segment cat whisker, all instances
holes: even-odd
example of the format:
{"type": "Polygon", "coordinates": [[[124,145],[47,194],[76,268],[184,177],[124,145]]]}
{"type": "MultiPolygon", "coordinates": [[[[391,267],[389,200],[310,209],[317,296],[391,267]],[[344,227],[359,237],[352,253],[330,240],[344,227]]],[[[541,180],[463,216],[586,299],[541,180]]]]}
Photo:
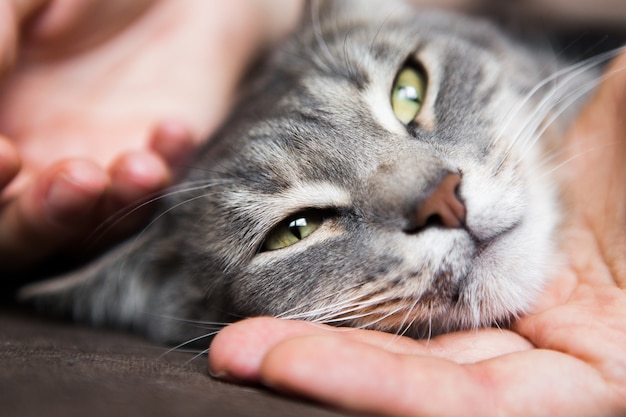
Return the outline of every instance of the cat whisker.
{"type": "MultiPolygon", "coordinates": [[[[534,132],[544,121],[544,117],[538,117],[540,114],[545,113],[554,108],[554,105],[559,103],[565,98],[570,97],[575,93],[570,92],[564,97],[558,94],[559,91],[567,89],[581,75],[595,67],[599,66],[614,57],[620,54],[626,47],[603,53],[588,59],[562,69],[549,76],[535,86],[518,104],[511,112],[508,119],[492,141],[492,144],[500,140],[504,135],[506,130],[518,114],[528,103],[533,96],[541,91],[544,87],[550,83],[559,81],[559,85],[552,86],[552,91],[546,95],[535,108],[533,112],[527,119],[526,125],[522,127],[515,138],[511,140],[504,152],[500,162],[496,169],[496,172],[500,170],[512,150],[523,137],[526,132],[534,132]]],[[[583,92],[578,98],[584,94],[583,92]]],[[[562,114],[563,110],[558,115],[562,114]]],[[[575,101],[573,100],[569,105],[575,101]]]]}
{"type": "MultiPolygon", "coordinates": [[[[363,313],[350,315],[348,316],[344,316],[333,318],[328,319],[324,318],[314,321],[322,324],[331,324],[342,323],[350,321],[354,321],[362,318],[371,316],[373,314],[370,312],[365,312],[363,313]]],[[[358,328],[366,328],[371,324],[369,323],[358,328]]]]}
{"type": "Polygon", "coordinates": [[[512,151],[517,147],[521,146],[520,143],[529,142],[534,135],[533,134],[544,122],[545,118],[559,101],[558,88],[553,88],[550,92],[546,93],[542,101],[538,104],[533,112],[525,120],[525,124],[519,128],[512,140],[508,144],[503,153],[504,156],[497,167],[496,171],[500,170],[512,151]]]}
{"type": "Polygon", "coordinates": [[[195,360],[205,355],[207,355],[210,349],[211,348],[208,348],[200,352],[190,359],[183,364],[182,366],[186,366],[188,365],[195,360]]]}
{"type": "Polygon", "coordinates": [[[556,104],[560,105],[556,112],[552,112],[549,119],[544,124],[541,130],[535,133],[533,139],[527,147],[528,149],[521,155],[521,159],[523,159],[527,153],[541,138],[550,126],[558,120],[559,116],[563,114],[569,107],[583,96],[603,82],[626,69],[624,68],[619,68],[592,81],[575,89],[558,101],[556,104]]]}
{"type": "Polygon", "coordinates": [[[352,299],[344,300],[338,303],[323,307],[316,310],[312,310],[290,316],[288,319],[313,320],[319,322],[328,322],[337,317],[360,310],[379,303],[385,300],[368,300],[360,302],[354,302],[363,296],[359,296],[352,299]]]}
{"type": "Polygon", "coordinates": [[[514,121],[519,114],[534,96],[540,92],[543,88],[552,83],[559,77],[579,67],[583,66],[583,63],[581,62],[560,70],[552,74],[537,84],[525,95],[509,113],[509,117],[503,124],[500,129],[498,134],[495,135],[490,144],[491,147],[502,138],[508,129],[510,124],[514,121]]]}
{"type": "Polygon", "coordinates": [[[433,303],[429,303],[428,308],[429,312],[428,319],[428,332],[427,341],[427,345],[428,347],[432,338],[433,330],[433,316],[434,308],[432,304],[433,303]]]}
{"type": "Polygon", "coordinates": [[[534,134],[530,135],[525,146],[525,150],[521,152],[519,159],[523,160],[531,149],[536,145],[546,132],[554,123],[558,121],[559,117],[583,96],[596,87],[600,82],[600,80],[596,80],[575,90],[558,100],[553,108],[557,110],[549,113],[550,117],[540,123],[536,123],[535,128],[542,126],[539,130],[535,131],[534,134]]]}
{"type": "MultiPolygon", "coordinates": [[[[214,336],[218,333],[218,331],[214,331],[188,340],[173,347],[161,355],[161,359],[162,358],[173,352],[178,351],[178,349],[182,348],[189,345],[199,341],[202,340],[210,338],[214,336]]],[[[205,351],[208,352],[208,350],[205,351]]]]}
{"type": "MultiPolygon", "coordinates": [[[[365,329],[369,329],[374,328],[375,325],[391,317],[396,315],[405,309],[404,306],[398,306],[393,310],[368,322],[362,324],[358,326],[358,328],[365,329]]],[[[363,317],[371,316],[374,313],[368,312],[363,315],[363,317]]]]}
{"type": "Polygon", "coordinates": [[[152,316],[159,319],[164,320],[173,321],[192,326],[199,328],[210,329],[221,329],[233,323],[225,322],[218,322],[208,321],[194,320],[155,314],[149,314],[152,316]]]}
{"type": "Polygon", "coordinates": [[[320,309],[298,314],[289,318],[303,319],[320,323],[324,323],[328,324],[357,319],[371,314],[370,312],[366,312],[358,316],[357,315],[353,315],[346,317],[346,315],[366,309],[370,307],[378,305],[389,299],[386,297],[379,297],[355,302],[355,300],[362,299],[364,296],[359,296],[352,299],[344,300],[338,303],[327,306],[320,309]],[[321,313],[325,313],[325,315],[321,315],[321,313]]]}
{"type": "MultiPolygon", "coordinates": [[[[500,130],[494,142],[504,135],[510,124],[533,97],[540,92],[543,88],[552,83],[563,82],[562,76],[567,76],[566,81],[571,80],[592,68],[604,63],[620,54],[626,47],[603,53],[574,64],[568,66],[550,75],[534,86],[517,105],[511,113],[509,117],[500,130]]],[[[554,85],[553,90],[562,88],[554,85]]],[[[549,98],[544,98],[543,102],[549,98]]]]}
{"type": "Polygon", "coordinates": [[[343,47],[343,59],[347,73],[348,79],[358,83],[358,81],[360,78],[359,69],[358,71],[359,66],[354,64],[354,63],[350,58],[348,41],[352,30],[351,28],[347,33],[344,38],[343,47]]]}
{"type": "MultiPolygon", "coordinates": [[[[548,176],[553,172],[558,170],[562,166],[568,163],[573,159],[577,158],[575,157],[569,158],[569,159],[560,163],[556,166],[554,166],[555,161],[561,160],[566,153],[566,149],[558,149],[545,154],[537,164],[535,170],[541,172],[540,177],[544,177],[548,176]],[[548,170],[545,170],[547,167],[552,167],[548,170]]],[[[583,154],[587,152],[585,151],[583,154]]]]}
{"type": "Polygon", "coordinates": [[[410,318],[415,308],[421,301],[418,297],[413,303],[405,314],[403,319],[393,337],[388,344],[387,347],[389,347],[395,343],[401,338],[404,337],[414,323],[417,317],[410,318]]]}
{"type": "MultiPolygon", "coordinates": [[[[318,304],[323,301],[337,296],[337,293],[331,293],[312,300],[303,305],[300,305],[287,310],[276,316],[278,318],[291,319],[289,314],[295,311],[299,311],[308,306],[318,304]]],[[[356,284],[346,288],[343,290],[347,293],[353,289],[361,287],[361,284],[356,284]]],[[[350,303],[363,297],[360,295],[356,295],[354,298],[346,299],[342,302],[350,303]]]]}
{"type": "MultiPolygon", "coordinates": [[[[335,315],[328,318],[322,318],[324,321],[318,321],[327,324],[340,323],[348,321],[355,321],[367,317],[373,316],[375,313],[371,311],[365,311],[360,314],[355,314],[348,316],[344,315],[350,312],[366,309],[370,307],[382,304],[383,301],[388,301],[387,297],[374,299],[371,301],[358,306],[358,310],[351,309],[350,311],[338,311],[335,315]]],[[[377,317],[371,321],[359,324],[356,328],[364,329],[373,328],[373,326],[397,314],[406,308],[403,306],[399,306],[383,315],[377,315],[377,317]]]]}
{"type": "Polygon", "coordinates": [[[324,37],[324,34],[322,30],[320,16],[320,4],[319,0],[313,0],[311,4],[312,24],[313,32],[319,51],[323,54],[323,57],[318,54],[314,55],[318,58],[319,62],[323,64],[323,69],[332,73],[332,68],[339,68],[334,56],[330,50],[329,46],[324,37]]]}
{"type": "MultiPolygon", "coordinates": [[[[557,171],[565,167],[570,163],[590,153],[596,152],[618,144],[615,142],[611,144],[606,144],[602,146],[597,146],[590,148],[585,149],[577,154],[572,156],[553,167],[549,170],[542,172],[540,178],[545,177],[549,177],[557,171]]],[[[548,165],[552,160],[557,159],[561,159],[556,156],[552,156],[543,164],[538,167],[540,168],[544,165],[548,165]]],[[[560,152],[559,155],[563,153],[564,152],[560,152]]]]}
{"type": "Polygon", "coordinates": [[[207,351],[206,349],[177,349],[174,353],[193,354],[195,355],[200,354],[205,354],[203,353],[207,351]]]}
{"type": "Polygon", "coordinates": [[[495,328],[501,332],[502,334],[503,330],[503,329],[500,323],[497,320],[493,322],[492,327],[495,326],[495,328]]]}
{"type": "MultiPolygon", "coordinates": [[[[357,317],[356,316],[350,317],[346,317],[345,315],[353,312],[368,309],[373,306],[377,306],[382,304],[383,302],[388,301],[388,297],[380,297],[382,298],[377,298],[363,301],[352,305],[345,309],[333,312],[333,314],[326,317],[323,317],[319,320],[323,320],[324,323],[330,323],[339,322],[352,319],[357,317]]],[[[360,317],[365,317],[372,314],[371,310],[360,315],[360,317]]]]}
{"type": "Polygon", "coordinates": [[[93,246],[109,231],[133,214],[142,209],[163,199],[179,194],[204,189],[221,184],[213,181],[207,182],[207,180],[198,180],[185,182],[169,188],[164,191],[154,193],[145,201],[137,205],[132,206],[132,208],[123,208],[111,216],[95,229],[86,240],[93,246]]]}
{"type": "Polygon", "coordinates": [[[341,303],[340,303],[322,307],[313,310],[297,313],[290,315],[280,316],[276,317],[279,318],[289,320],[310,320],[315,318],[317,320],[323,320],[324,317],[334,317],[336,311],[341,308],[346,308],[346,310],[339,310],[345,312],[350,312],[354,305],[352,301],[346,301],[341,303]]]}
{"type": "MultiPolygon", "coordinates": [[[[144,235],[146,231],[164,216],[168,213],[174,210],[179,207],[199,199],[205,198],[204,194],[185,200],[165,210],[150,221],[136,236],[133,241],[132,245],[136,245],[144,235]]],[[[118,280],[121,281],[123,276],[123,271],[126,264],[124,260],[120,262],[118,276],[118,280]]]]}
{"type": "Polygon", "coordinates": [[[377,43],[378,38],[384,30],[386,26],[390,23],[393,16],[396,12],[390,12],[385,18],[377,30],[372,38],[368,49],[368,53],[364,54],[361,60],[361,66],[363,66],[363,58],[367,58],[371,65],[372,58],[372,53],[377,43]]]}

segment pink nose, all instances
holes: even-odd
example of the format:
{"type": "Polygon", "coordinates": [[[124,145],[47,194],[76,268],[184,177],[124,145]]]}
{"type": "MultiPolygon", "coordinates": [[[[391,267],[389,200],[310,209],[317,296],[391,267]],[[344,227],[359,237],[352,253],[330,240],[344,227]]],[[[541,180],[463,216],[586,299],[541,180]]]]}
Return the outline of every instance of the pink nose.
{"type": "Polygon", "coordinates": [[[448,174],[436,187],[434,191],[422,202],[416,213],[415,224],[419,229],[430,226],[442,226],[448,228],[459,228],[465,223],[466,211],[464,204],[460,200],[457,193],[457,189],[461,182],[461,177],[457,174],[448,174]]]}

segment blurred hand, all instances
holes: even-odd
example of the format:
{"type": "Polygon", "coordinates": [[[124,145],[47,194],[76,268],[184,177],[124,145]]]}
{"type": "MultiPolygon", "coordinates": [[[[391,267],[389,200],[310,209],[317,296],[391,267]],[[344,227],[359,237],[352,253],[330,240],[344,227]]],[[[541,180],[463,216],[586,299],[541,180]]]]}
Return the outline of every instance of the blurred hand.
{"type": "Polygon", "coordinates": [[[257,52],[287,32],[297,16],[299,1],[278,9],[277,1],[157,0],[5,0],[0,5],[0,77],[0,148],[0,268],[20,269],[56,253],[61,249],[70,252],[103,221],[121,208],[164,188],[192,149],[215,129],[230,108],[238,80],[257,52]]]}

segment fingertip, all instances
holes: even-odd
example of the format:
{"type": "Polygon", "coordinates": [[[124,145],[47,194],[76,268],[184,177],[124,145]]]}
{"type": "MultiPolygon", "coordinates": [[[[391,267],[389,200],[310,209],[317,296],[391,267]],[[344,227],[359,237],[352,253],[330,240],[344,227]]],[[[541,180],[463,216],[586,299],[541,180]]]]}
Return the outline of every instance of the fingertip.
{"type": "Polygon", "coordinates": [[[171,183],[171,176],[170,171],[163,159],[150,152],[138,151],[128,153],[121,156],[114,162],[109,171],[112,184],[110,197],[116,202],[118,206],[123,207],[141,200],[156,192],[161,190],[171,183]]]}
{"type": "Polygon", "coordinates": [[[197,142],[189,129],[182,123],[174,121],[164,121],[159,123],[154,127],[150,141],[150,148],[159,154],[170,167],[179,168],[187,161],[193,151],[197,146],[197,142]]]}
{"type": "Polygon", "coordinates": [[[329,327],[308,322],[293,320],[286,320],[270,317],[256,317],[240,321],[226,327],[213,339],[209,352],[209,371],[212,375],[231,382],[254,383],[260,382],[262,363],[266,360],[265,356],[279,344],[291,339],[313,335],[329,334],[329,327]]]}
{"type": "Polygon", "coordinates": [[[213,339],[209,352],[209,373],[217,378],[234,382],[258,382],[260,366],[267,351],[281,340],[297,331],[293,325],[298,326],[296,322],[290,322],[268,317],[258,317],[237,322],[222,329],[213,339]]]}
{"type": "Polygon", "coordinates": [[[9,270],[17,270],[32,267],[59,249],[65,243],[79,235],[94,217],[94,209],[104,194],[108,183],[108,177],[98,166],[87,161],[75,160],[66,160],[53,165],[39,174],[26,184],[22,190],[10,199],[0,212],[0,251],[3,255],[0,260],[0,266],[9,270]]]}
{"type": "Polygon", "coordinates": [[[45,211],[49,219],[57,225],[73,226],[91,216],[95,207],[105,193],[108,186],[108,176],[100,167],[91,161],[83,160],[66,160],[54,165],[40,180],[42,191],[45,211]]]}

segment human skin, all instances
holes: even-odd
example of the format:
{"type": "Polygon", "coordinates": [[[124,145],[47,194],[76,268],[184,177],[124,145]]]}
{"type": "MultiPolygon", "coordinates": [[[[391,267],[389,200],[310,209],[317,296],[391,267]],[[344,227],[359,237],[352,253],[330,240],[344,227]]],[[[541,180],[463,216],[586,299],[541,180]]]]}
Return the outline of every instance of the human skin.
{"type": "MultiPolygon", "coordinates": [[[[225,116],[234,100],[237,83],[255,55],[288,32],[297,19],[300,1],[292,2],[287,6],[276,0],[249,1],[187,0],[108,0],[5,0],[0,4],[0,270],[18,271],[37,264],[62,250],[67,253],[76,252],[85,238],[117,211],[166,187],[190,150],[212,133],[225,116]]],[[[117,223],[118,234],[134,225],[135,221],[117,223]]],[[[116,230],[107,230],[107,235],[116,236],[116,230]]]]}
{"type": "Polygon", "coordinates": [[[607,78],[572,127],[567,137],[564,160],[568,162],[564,170],[567,223],[562,242],[568,262],[551,282],[531,314],[520,319],[508,330],[487,329],[442,335],[427,342],[372,331],[332,328],[327,326],[268,318],[249,319],[227,327],[218,334],[210,347],[209,364],[211,375],[233,382],[262,384],[280,392],[298,395],[350,411],[389,416],[613,416],[624,415],[626,408],[626,119],[626,52],[622,52],[607,71],[607,78]]]}

